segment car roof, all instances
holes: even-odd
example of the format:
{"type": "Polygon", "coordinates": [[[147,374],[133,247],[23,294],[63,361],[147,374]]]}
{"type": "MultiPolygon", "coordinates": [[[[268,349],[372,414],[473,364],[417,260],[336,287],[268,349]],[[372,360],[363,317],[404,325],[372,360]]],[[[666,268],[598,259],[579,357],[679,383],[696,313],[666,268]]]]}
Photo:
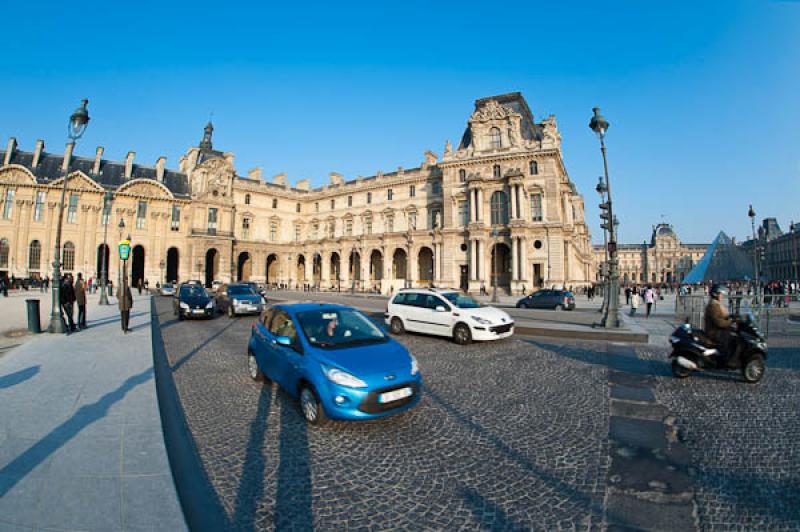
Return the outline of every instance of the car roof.
{"type": "Polygon", "coordinates": [[[301,312],[311,310],[323,310],[328,309],[332,310],[337,309],[353,309],[352,307],[335,303],[324,302],[320,301],[286,301],[274,304],[269,308],[281,308],[295,312],[301,312]]]}

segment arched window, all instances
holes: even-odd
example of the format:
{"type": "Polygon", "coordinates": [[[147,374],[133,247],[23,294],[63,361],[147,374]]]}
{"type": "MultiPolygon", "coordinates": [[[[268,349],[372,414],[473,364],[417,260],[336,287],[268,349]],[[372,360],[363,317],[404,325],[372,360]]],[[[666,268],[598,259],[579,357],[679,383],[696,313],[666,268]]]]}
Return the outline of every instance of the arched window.
{"type": "Polygon", "coordinates": [[[4,239],[0,239],[0,268],[7,268],[8,266],[9,247],[9,243],[7,239],[3,238],[4,239]]]}
{"type": "Polygon", "coordinates": [[[68,271],[73,271],[75,263],[75,245],[71,242],[66,242],[63,247],[63,256],[62,260],[63,266],[63,270],[68,271]]]}
{"type": "Polygon", "coordinates": [[[530,175],[537,175],[538,173],[538,165],[537,161],[533,160],[531,160],[529,165],[530,175]]]}
{"type": "Polygon", "coordinates": [[[501,141],[501,133],[499,128],[493,127],[490,131],[490,148],[499,148],[502,146],[501,141]]]}
{"type": "Polygon", "coordinates": [[[500,165],[494,165],[493,168],[493,177],[496,178],[500,178],[501,176],[501,169],[500,165]]]}
{"type": "Polygon", "coordinates": [[[244,202],[247,206],[248,205],[251,203],[251,195],[246,193],[244,202]]]}
{"type": "Polygon", "coordinates": [[[466,182],[466,172],[464,169],[460,169],[462,170],[459,170],[459,181],[462,182],[466,182]]]}
{"type": "Polygon", "coordinates": [[[28,269],[31,271],[40,271],[41,253],[41,243],[37,240],[33,240],[29,246],[29,252],[28,269]]]}
{"type": "Polygon", "coordinates": [[[508,224],[508,204],[505,192],[501,191],[495,191],[491,197],[491,222],[493,225],[502,224],[508,224]]]}

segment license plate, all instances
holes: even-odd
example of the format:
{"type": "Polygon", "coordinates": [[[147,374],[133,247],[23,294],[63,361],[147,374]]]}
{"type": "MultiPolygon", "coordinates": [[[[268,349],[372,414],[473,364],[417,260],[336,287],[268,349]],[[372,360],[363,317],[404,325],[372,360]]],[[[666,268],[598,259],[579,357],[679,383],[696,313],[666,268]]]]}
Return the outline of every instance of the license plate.
{"type": "Polygon", "coordinates": [[[205,312],[205,310],[201,309],[194,309],[192,312],[195,314],[204,314],[205,312]]]}
{"type": "Polygon", "coordinates": [[[378,399],[380,403],[387,403],[402,399],[411,396],[413,392],[410,387],[404,388],[380,394],[378,399]]]}

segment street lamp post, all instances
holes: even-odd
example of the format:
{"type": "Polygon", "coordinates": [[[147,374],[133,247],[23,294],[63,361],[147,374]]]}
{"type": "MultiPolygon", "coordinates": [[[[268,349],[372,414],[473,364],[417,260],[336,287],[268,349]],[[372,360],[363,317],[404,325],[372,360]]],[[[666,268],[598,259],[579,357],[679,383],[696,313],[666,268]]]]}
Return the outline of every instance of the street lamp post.
{"type": "Polygon", "coordinates": [[[606,327],[618,328],[622,321],[619,306],[618,265],[617,256],[615,219],[613,213],[612,195],[608,170],[606,150],[604,139],[609,126],[608,122],[600,113],[600,109],[596,107],[593,111],[594,115],[591,120],[589,126],[597,135],[600,141],[604,167],[605,186],[607,197],[609,232],[608,252],[609,256],[609,291],[608,308],[602,319],[602,324],[606,327]]]}
{"type": "Polygon", "coordinates": [[[108,261],[110,257],[110,251],[107,242],[107,237],[108,227],[110,220],[110,205],[113,198],[113,193],[107,191],[104,195],[103,213],[104,231],[103,248],[101,260],[101,292],[99,300],[100,305],[109,305],[107,294],[108,266],[108,261]]]}
{"type": "Polygon", "coordinates": [[[492,255],[494,259],[494,280],[492,290],[492,302],[497,304],[498,300],[497,291],[497,287],[499,276],[498,268],[499,264],[498,249],[498,237],[499,233],[496,228],[492,230],[491,235],[494,240],[494,247],[492,255]]]}
{"type": "Polygon", "coordinates": [[[754,276],[754,295],[757,307],[761,301],[759,297],[760,287],[760,276],[758,256],[759,249],[755,226],[755,220],[756,214],[751,204],[749,205],[748,216],[751,220],[751,224],[753,240],[753,250],[754,276]]]}
{"type": "MultiPolygon", "coordinates": [[[[53,282],[51,315],[48,329],[49,333],[64,333],[66,329],[61,317],[60,304],[61,258],[61,239],[63,216],[69,169],[67,164],[63,177],[63,183],[60,202],[54,253],[52,281],[53,282]]],[[[88,100],[84,99],[81,106],[74,111],[70,117],[68,124],[68,136],[70,140],[68,151],[71,157],[77,141],[84,133],[90,119],[87,108],[88,100]]]]}
{"type": "MultiPolygon", "coordinates": [[[[122,241],[124,232],[125,226],[124,218],[121,218],[119,224],[118,223],[119,235],[119,241],[122,241]]],[[[121,267],[118,272],[118,286],[122,286],[122,272],[121,267]]]]}
{"type": "MultiPolygon", "coordinates": [[[[603,291],[603,300],[599,312],[605,315],[608,305],[608,296],[609,292],[607,271],[609,258],[608,251],[608,233],[605,224],[601,224],[603,230],[604,244],[604,261],[600,273],[601,274],[604,288],[603,291]]],[[[601,200],[601,203],[605,203],[606,199],[605,196],[607,189],[602,176],[599,176],[596,190],[600,196],[601,200]]]]}

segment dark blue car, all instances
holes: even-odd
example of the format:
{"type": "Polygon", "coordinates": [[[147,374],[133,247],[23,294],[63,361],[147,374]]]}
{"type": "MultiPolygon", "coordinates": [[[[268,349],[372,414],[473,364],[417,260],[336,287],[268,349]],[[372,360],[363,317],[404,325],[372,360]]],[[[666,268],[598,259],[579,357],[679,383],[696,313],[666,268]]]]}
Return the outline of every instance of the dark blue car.
{"type": "Polygon", "coordinates": [[[322,424],[328,419],[349,420],[365,420],[397,414],[415,406],[421,398],[422,382],[417,362],[404,346],[389,336],[362,312],[346,306],[320,303],[283,303],[270,307],[253,326],[248,348],[248,367],[250,375],[256,381],[272,380],[300,401],[302,413],[310,424],[322,424]]]}

